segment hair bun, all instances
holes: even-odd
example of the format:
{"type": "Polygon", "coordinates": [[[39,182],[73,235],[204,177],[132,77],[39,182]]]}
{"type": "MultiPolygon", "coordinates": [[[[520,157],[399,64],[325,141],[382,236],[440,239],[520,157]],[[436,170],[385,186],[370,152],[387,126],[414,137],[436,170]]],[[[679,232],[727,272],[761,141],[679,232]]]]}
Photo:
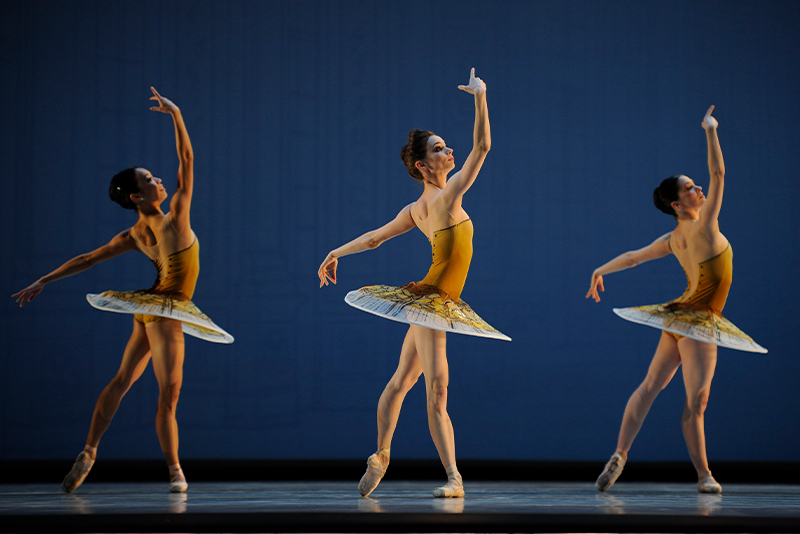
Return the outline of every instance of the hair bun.
{"type": "Polygon", "coordinates": [[[422,181],[423,179],[421,172],[415,165],[417,161],[424,160],[428,152],[428,140],[430,136],[434,135],[432,131],[413,129],[409,131],[408,142],[401,148],[401,158],[405,165],[411,177],[418,181],[422,181]]]}

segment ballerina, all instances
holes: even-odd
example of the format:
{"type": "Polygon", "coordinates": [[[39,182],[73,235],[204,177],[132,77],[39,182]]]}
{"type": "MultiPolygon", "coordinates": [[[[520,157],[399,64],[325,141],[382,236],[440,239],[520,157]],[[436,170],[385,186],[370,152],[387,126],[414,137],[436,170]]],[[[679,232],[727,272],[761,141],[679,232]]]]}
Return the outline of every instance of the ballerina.
{"type": "Polygon", "coordinates": [[[87,295],[90,304],[98,309],[134,315],[133,331],[125,349],[119,371],[100,395],[94,410],[86,444],[60,487],[69,494],[82,484],[94,463],[100,439],[109,426],[122,398],[143,373],[150,359],[159,385],[159,395],[156,428],[161,447],[169,468],[171,492],[185,492],[188,486],[178,458],[178,430],[175,415],[183,375],[184,333],[213,342],[232,343],[233,337],[215,324],[191,302],[199,271],[199,243],[190,225],[190,210],[193,187],[193,150],[180,110],[175,104],[151,87],[157,105],[149,109],[171,115],[174,123],[179,164],[176,189],[167,214],[162,213],[161,205],[168,195],[160,179],[142,167],[130,167],[113,176],[109,189],[110,198],[125,208],[137,212],[138,218],[134,226],[118,234],[107,244],[93,251],[77,256],[14,295],[21,307],[41,293],[46,284],[80,273],[99,263],[129,251],[140,251],[152,260],[159,274],[153,287],[146,290],[121,292],[113,291],[87,295]]]}
{"type": "Polygon", "coordinates": [[[345,299],[348,304],[373,314],[410,325],[404,340],[397,369],[380,397],[377,414],[378,432],[378,451],[369,457],[367,470],[359,484],[359,492],[366,497],[377,487],[389,464],[391,442],[404,397],[422,374],[425,378],[429,429],[448,478],[447,483],[433,491],[434,497],[464,497],[463,482],[456,465],[453,427],[446,409],[449,378],[446,354],[446,331],[509,340],[483,320],[460,298],[472,255],[472,221],[462,207],[463,196],[474,183],[490,148],[490,135],[485,83],[475,75],[472,68],[468,85],[457,87],[473,95],[475,103],[474,145],[461,170],[447,180],[447,175],[455,166],[453,152],[440,137],[429,131],[413,129],[400,155],[411,177],[423,184],[423,192],[417,200],[404,207],[392,221],[330,252],[319,267],[320,287],[336,280],[338,258],[376,248],[385,241],[418,227],[432,244],[433,262],[427,275],[422,281],[399,287],[381,285],[365,287],[349,293],[345,299]]]}
{"type": "Polygon", "coordinates": [[[706,133],[710,179],[707,198],[699,186],[686,176],[676,175],[664,180],[654,192],[654,201],[657,209],[676,218],[677,227],[642,249],[626,252],[593,271],[588,297],[600,302],[599,291],[604,291],[603,276],[672,254],[676,256],[687,275],[688,285],[683,296],[666,304],[613,309],[621,318],[663,330],[660,340],[646,377],[630,398],[625,409],[616,450],[596,482],[597,490],[605,491],[612,486],[622,472],[630,448],[656,396],[671,381],[679,366],[683,365],[686,400],[682,417],[682,430],[698,479],[697,490],[702,493],[720,493],[722,489],[711,474],[707,460],[704,429],[704,416],[717,359],[717,346],[756,352],[767,351],[721,315],[732,280],[732,250],[729,242],[719,229],[718,217],[722,203],[725,169],[717,132],[718,122],[711,114],[715,106],[711,105],[701,123],[706,133]]]}

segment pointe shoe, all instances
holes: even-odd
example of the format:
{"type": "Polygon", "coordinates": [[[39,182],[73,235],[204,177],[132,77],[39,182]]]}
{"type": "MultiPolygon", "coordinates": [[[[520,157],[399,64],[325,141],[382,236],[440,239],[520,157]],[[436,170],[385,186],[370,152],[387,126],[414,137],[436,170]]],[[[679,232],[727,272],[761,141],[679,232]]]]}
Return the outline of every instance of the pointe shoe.
{"type": "Polygon", "coordinates": [[[169,487],[169,491],[172,493],[183,493],[187,490],[188,486],[187,482],[183,481],[173,481],[175,482],[170,482],[169,487]]]}
{"type": "Polygon", "coordinates": [[[173,493],[183,493],[187,490],[188,486],[184,475],[182,471],[170,476],[169,492],[173,493]]]}
{"type": "Polygon", "coordinates": [[[711,474],[704,476],[698,481],[697,488],[699,493],[703,493],[718,494],[722,492],[721,485],[715,480],[711,474]]]}
{"type": "Polygon", "coordinates": [[[452,475],[448,478],[448,482],[443,486],[433,490],[433,496],[439,498],[463,498],[465,494],[463,484],[462,477],[459,475],[452,475]]]}
{"type": "Polygon", "coordinates": [[[599,491],[604,492],[610,488],[616,481],[620,475],[627,461],[621,457],[619,453],[615,453],[607,463],[603,471],[596,481],[595,486],[599,491]]]}
{"type": "Polygon", "coordinates": [[[367,463],[368,467],[365,473],[359,483],[358,488],[359,493],[363,496],[366,497],[370,495],[378,485],[382,479],[388,467],[388,460],[385,464],[382,460],[381,456],[376,452],[368,458],[367,463]]]}
{"type": "Polygon", "coordinates": [[[95,461],[86,451],[82,451],[76,459],[70,471],[64,479],[61,485],[61,489],[66,493],[70,493],[76,489],[82,484],[92,467],[95,461]]]}

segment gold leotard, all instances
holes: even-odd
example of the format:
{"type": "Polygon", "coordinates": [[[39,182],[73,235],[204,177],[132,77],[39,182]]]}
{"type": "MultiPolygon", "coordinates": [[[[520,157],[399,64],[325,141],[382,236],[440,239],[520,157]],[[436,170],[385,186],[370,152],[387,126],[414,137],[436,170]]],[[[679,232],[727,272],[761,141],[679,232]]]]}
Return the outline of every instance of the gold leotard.
{"type": "Polygon", "coordinates": [[[344,301],[359,309],[395,321],[423,326],[432,329],[490,338],[510,340],[510,338],[499,332],[481,318],[460,298],[466,279],[473,251],[472,247],[473,227],[472,220],[468,219],[450,227],[435,231],[431,240],[433,262],[424,280],[400,287],[381,285],[365,287],[347,294],[344,301]]]}
{"type": "Polygon", "coordinates": [[[691,281],[687,272],[688,287],[681,297],[666,304],[614,309],[614,313],[627,320],[661,329],[678,339],[686,337],[699,341],[739,350],[764,353],[768,351],[759,345],[722,315],[732,281],[732,249],[730,244],[722,253],[699,264],[699,276],[697,287],[691,292],[691,281]]]}
{"type": "MultiPolygon", "coordinates": [[[[184,302],[190,300],[193,295],[199,273],[199,243],[197,237],[187,249],[169,255],[164,262],[157,258],[152,260],[159,274],[153,286],[145,291],[150,294],[170,296],[174,301],[184,302]]],[[[166,319],[165,317],[155,315],[135,314],[134,318],[145,325],[154,322],[166,319]]]]}
{"type": "Polygon", "coordinates": [[[146,325],[153,322],[169,319],[181,321],[183,333],[209,341],[223,343],[233,343],[233,337],[217,325],[191,301],[199,273],[199,243],[196,236],[190,247],[162,258],[158,246],[148,247],[133,237],[140,249],[147,250],[155,256],[148,255],[158,271],[157,279],[151,288],[144,290],[122,292],[118,291],[106,291],[100,294],[88,294],[87,299],[93,307],[103,310],[134,315],[135,320],[146,325]]]}

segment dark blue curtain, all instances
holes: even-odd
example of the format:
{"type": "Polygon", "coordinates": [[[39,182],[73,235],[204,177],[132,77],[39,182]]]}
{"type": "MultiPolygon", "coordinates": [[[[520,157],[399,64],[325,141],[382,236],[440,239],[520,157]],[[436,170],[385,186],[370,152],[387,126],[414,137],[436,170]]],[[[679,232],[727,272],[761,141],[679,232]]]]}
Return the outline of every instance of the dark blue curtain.
{"type": "MultiPolygon", "coordinates": [[[[800,461],[796,383],[800,365],[792,334],[798,322],[797,170],[800,3],[776,1],[543,1],[539,2],[187,1],[164,2],[14,2],[0,15],[0,170],[5,208],[0,213],[4,241],[0,272],[9,295],[76,255],[96,248],[135,222],[135,216],[107,200],[107,181],[121,168],[140,164],[172,185],[177,165],[170,117],[148,111],[151,84],[181,107],[197,155],[193,226],[201,242],[201,273],[194,301],[237,339],[233,346],[220,346],[187,338],[185,376],[178,414],[183,458],[363,458],[374,450],[376,401],[396,364],[405,327],[352,309],[341,300],[348,290],[375,283],[400,284],[423,278],[430,260],[430,247],[421,232],[408,233],[369,253],[341,259],[338,286],[319,289],[316,271],[328,250],[387,221],[419,194],[398,158],[410,127],[430,129],[443,136],[462,163],[472,144],[473,98],[457,89],[473,67],[487,83],[493,148],[464,205],[475,223],[475,255],[463,296],[486,320],[515,339],[507,343],[454,335],[447,338],[451,377],[449,404],[460,458],[600,460],[613,451],[626,399],[644,377],[660,333],[614,317],[611,307],[662,302],[681,295],[686,280],[674,257],[608,277],[600,305],[584,299],[592,269],[619,253],[646,245],[675,225],[652,207],[652,189],[666,176],[682,172],[707,186],[705,137],[699,124],[708,105],[715,104],[727,173],[721,228],[735,250],[735,276],[725,315],[771,351],[762,356],[721,349],[705,425],[711,459],[800,461]]],[[[0,359],[0,459],[72,457],[83,445],[96,397],[115,373],[131,328],[131,317],[95,311],[83,299],[87,292],[148,287],[156,274],[144,255],[127,254],[51,286],[21,311],[9,297],[0,308],[3,355],[0,359]]],[[[100,448],[106,458],[160,458],[154,427],[157,386],[150,370],[129,392],[100,448]]],[[[680,372],[655,404],[634,447],[637,459],[686,460],[679,422],[684,394],[680,372]]],[[[435,458],[425,419],[424,387],[420,383],[406,400],[392,449],[396,457],[435,458]]]]}

